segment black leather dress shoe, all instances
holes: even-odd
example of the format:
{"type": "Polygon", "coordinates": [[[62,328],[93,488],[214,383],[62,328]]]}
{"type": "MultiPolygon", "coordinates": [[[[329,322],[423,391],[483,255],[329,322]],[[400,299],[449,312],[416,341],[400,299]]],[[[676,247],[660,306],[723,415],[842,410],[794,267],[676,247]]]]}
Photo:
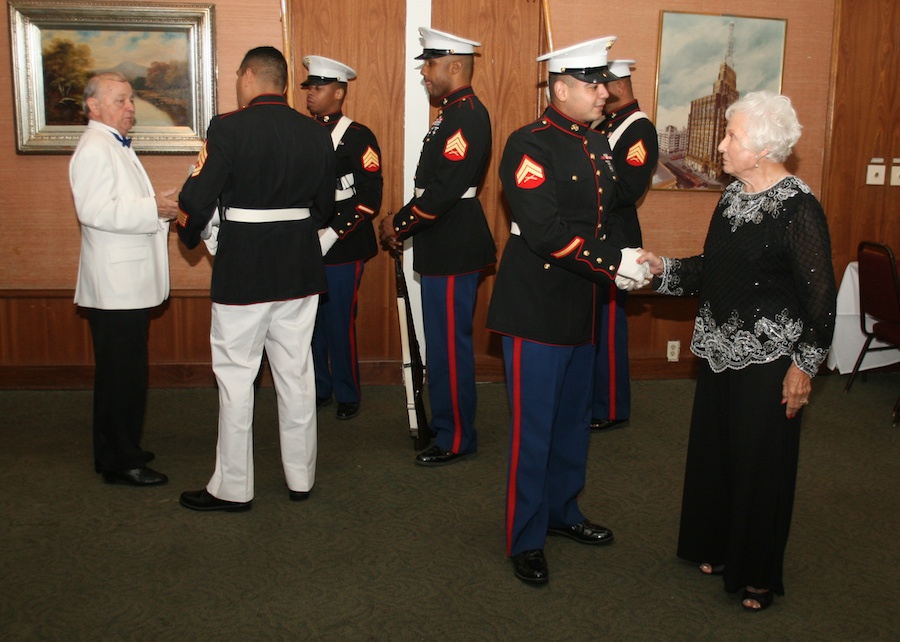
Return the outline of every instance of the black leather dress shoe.
{"type": "Polygon", "coordinates": [[[289,489],[289,496],[292,501],[303,501],[308,500],[310,492],[308,491],[294,491],[289,489]]]}
{"type": "Polygon", "coordinates": [[[512,557],[515,575],[521,580],[527,583],[534,585],[546,584],[548,580],[548,566],[542,549],[536,549],[520,553],[512,557]]]}
{"type": "Polygon", "coordinates": [[[106,483],[115,484],[123,484],[135,486],[144,486],[159,485],[167,483],[168,479],[166,475],[144,466],[132,469],[115,471],[108,471],[102,472],[103,479],[106,483]]]}
{"type": "Polygon", "coordinates": [[[614,538],[612,531],[605,527],[591,522],[585,519],[583,522],[567,527],[549,528],[547,533],[558,535],[562,535],[570,538],[580,543],[592,545],[600,545],[612,542],[614,538]]]}
{"type": "Polygon", "coordinates": [[[337,420],[345,420],[352,419],[358,415],[360,411],[360,404],[355,402],[339,402],[336,413],[337,420]]]}
{"type": "Polygon", "coordinates": [[[599,431],[608,430],[617,427],[624,427],[624,424],[629,420],[625,419],[603,419],[591,418],[591,431],[599,431]]]}
{"type": "Polygon", "coordinates": [[[455,453],[445,450],[438,446],[434,445],[416,455],[415,463],[424,466],[437,466],[449,464],[460,460],[464,458],[474,456],[476,452],[460,453],[455,453]]]}
{"type": "Polygon", "coordinates": [[[236,502],[220,499],[213,496],[205,489],[194,491],[186,491],[181,494],[180,499],[180,504],[185,507],[193,510],[202,511],[218,511],[238,512],[250,510],[252,506],[252,502],[236,502]]]}

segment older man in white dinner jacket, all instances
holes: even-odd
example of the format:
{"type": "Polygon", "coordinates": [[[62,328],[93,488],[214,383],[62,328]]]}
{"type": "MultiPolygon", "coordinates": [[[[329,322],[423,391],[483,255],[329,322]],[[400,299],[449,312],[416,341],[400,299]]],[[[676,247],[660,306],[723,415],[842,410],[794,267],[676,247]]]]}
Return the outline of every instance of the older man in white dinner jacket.
{"type": "Polygon", "coordinates": [[[168,477],[145,466],[154,456],[140,447],[146,401],[148,360],[147,349],[150,309],[161,304],[169,295],[167,236],[170,222],[178,212],[173,190],[157,195],[126,135],[134,124],[135,110],[132,89],[124,75],[106,72],[89,79],[84,94],[84,110],[90,121],[70,161],[70,181],[81,232],[81,254],[74,302],[87,310],[93,340],[95,363],[93,435],[95,468],[106,482],[143,486],[166,483],[168,477]]]}

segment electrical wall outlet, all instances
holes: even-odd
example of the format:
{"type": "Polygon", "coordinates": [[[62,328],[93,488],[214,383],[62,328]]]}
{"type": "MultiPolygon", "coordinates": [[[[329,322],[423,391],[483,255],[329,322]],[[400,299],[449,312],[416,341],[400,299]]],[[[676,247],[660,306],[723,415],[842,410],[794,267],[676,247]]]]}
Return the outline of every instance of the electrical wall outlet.
{"type": "MultiPolygon", "coordinates": [[[[891,167],[890,182],[890,186],[900,186],[900,165],[895,165],[891,167]]],[[[900,161],[900,159],[895,159],[895,161],[900,161]]]]}
{"type": "Polygon", "coordinates": [[[877,164],[871,164],[867,166],[866,185],[885,185],[885,165],[877,164]]]}
{"type": "Polygon", "coordinates": [[[667,344],[667,351],[666,355],[669,362],[675,362],[679,361],[680,355],[680,340],[670,340],[667,344]]]}

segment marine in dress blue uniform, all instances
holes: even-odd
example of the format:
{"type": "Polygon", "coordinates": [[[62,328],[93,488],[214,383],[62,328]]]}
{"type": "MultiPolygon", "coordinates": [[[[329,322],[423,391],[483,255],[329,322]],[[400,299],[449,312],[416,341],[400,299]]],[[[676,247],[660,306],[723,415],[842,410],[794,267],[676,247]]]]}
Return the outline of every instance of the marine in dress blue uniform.
{"type": "Polygon", "coordinates": [[[437,100],[440,110],[424,140],[415,177],[415,195],[402,209],[382,223],[382,239],[394,248],[407,239],[412,239],[415,269],[421,276],[429,396],[432,418],[429,426],[435,437],[432,446],[416,456],[416,464],[439,465],[454,462],[477,451],[475,370],[472,325],[478,282],[483,271],[496,262],[496,248],[476,193],[485,173],[491,150],[491,127],[488,112],[470,86],[475,46],[480,43],[432,29],[420,28],[425,51],[417,58],[425,61],[421,72],[432,99],[437,100]]]}
{"type": "Polygon", "coordinates": [[[307,89],[307,108],[316,121],[322,124],[331,136],[336,158],[335,211],[326,228],[320,231],[328,290],[320,299],[312,345],[316,379],[317,406],[326,405],[334,395],[337,402],[336,418],[344,420],[358,416],[361,400],[356,327],[359,289],[366,261],[377,253],[378,248],[373,223],[381,204],[383,187],[381,153],[376,137],[369,128],[345,116],[342,111],[348,88],[348,82],[356,77],[356,71],[343,63],[322,56],[310,55],[302,60],[310,72],[301,86],[307,89]]]}
{"type": "Polygon", "coordinates": [[[179,199],[178,235],[188,249],[196,246],[218,207],[221,221],[211,283],[212,314],[211,337],[212,362],[219,389],[219,424],[216,463],[212,477],[204,489],[182,493],[181,505],[196,510],[249,510],[254,492],[252,433],[254,385],[264,349],[271,368],[277,397],[282,464],[291,500],[305,499],[314,484],[317,446],[314,374],[310,346],[319,296],[327,287],[317,232],[331,216],[334,208],[335,156],[326,130],[288,105],[284,92],[288,68],[280,52],[268,46],[248,51],[238,72],[236,88],[240,110],[213,119],[195,169],[182,188],[179,199]]]}
{"type": "MultiPolygon", "coordinates": [[[[643,243],[637,207],[650,185],[651,178],[658,161],[658,142],[655,127],[646,114],[641,111],[631,86],[631,68],[635,60],[614,60],[609,62],[610,71],[619,79],[606,85],[610,95],[604,108],[605,117],[595,128],[608,137],[617,174],[615,205],[609,212],[607,230],[609,240],[623,247],[641,247],[643,243]]],[[[591,426],[593,430],[601,430],[620,425],[629,419],[631,411],[631,395],[628,350],[628,328],[625,308],[627,291],[611,287],[601,289],[600,327],[595,359],[593,404],[591,426]]]]}
{"type": "Polygon", "coordinates": [[[648,281],[645,267],[636,264],[637,250],[619,248],[605,238],[606,213],[613,200],[617,176],[606,137],[591,129],[588,124],[600,116],[606,93],[603,84],[614,78],[606,66],[606,52],[616,39],[608,36],[539,57],[549,61],[551,104],[540,119],[514,132],[506,144],[499,173],[513,216],[511,232],[499,269],[488,314],[488,328],[502,335],[511,417],[506,523],[507,553],[512,559],[516,576],[526,582],[545,583],[549,575],[543,548],[548,532],[564,535],[585,544],[604,544],[614,539],[611,530],[586,520],[576,499],[584,486],[590,417],[591,387],[598,290],[615,282],[624,287],[638,287],[648,281]]]}

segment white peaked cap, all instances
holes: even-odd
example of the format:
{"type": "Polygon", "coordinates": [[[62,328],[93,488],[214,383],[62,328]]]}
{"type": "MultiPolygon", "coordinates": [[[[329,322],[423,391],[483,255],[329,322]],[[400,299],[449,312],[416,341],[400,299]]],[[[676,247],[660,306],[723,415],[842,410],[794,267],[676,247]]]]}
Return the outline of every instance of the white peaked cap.
{"type": "Polygon", "coordinates": [[[535,59],[539,62],[548,61],[548,71],[551,73],[572,75],[588,82],[604,82],[617,79],[607,68],[607,53],[609,49],[616,41],[616,36],[607,36],[581,43],[556,51],[545,54],[535,59]]]}
{"type": "Polygon", "coordinates": [[[619,78],[629,77],[631,74],[631,66],[636,64],[636,60],[622,60],[611,60],[608,65],[610,72],[614,75],[619,78]]]}
{"type": "Polygon", "coordinates": [[[440,57],[447,55],[470,55],[475,53],[474,47],[481,46],[481,43],[444,32],[424,27],[418,29],[424,52],[415,59],[424,59],[440,57]]]}
{"type": "Polygon", "coordinates": [[[356,73],[354,69],[338,61],[321,56],[315,55],[308,55],[303,58],[303,64],[309,71],[309,77],[300,86],[328,84],[332,82],[339,82],[346,83],[351,79],[356,78],[356,73]]]}

